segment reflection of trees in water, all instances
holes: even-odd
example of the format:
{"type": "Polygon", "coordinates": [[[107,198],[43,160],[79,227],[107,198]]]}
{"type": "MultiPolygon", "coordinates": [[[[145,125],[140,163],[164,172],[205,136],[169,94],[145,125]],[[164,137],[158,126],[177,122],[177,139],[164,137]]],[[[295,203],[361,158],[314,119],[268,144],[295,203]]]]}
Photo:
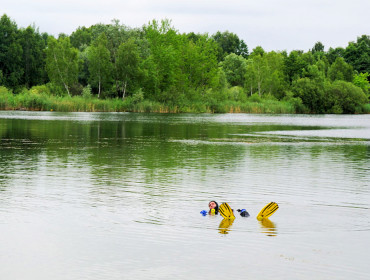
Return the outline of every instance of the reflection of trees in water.
{"type": "MultiPolygon", "coordinates": [[[[38,161],[38,157],[42,152],[51,160],[67,164],[70,160],[85,159],[81,164],[86,164],[91,166],[92,175],[98,179],[103,175],[105,181],[107,177],[120,178],[145,172],[145,180],[150,180],[154,178],[160,178],[162,173],[172,173],[175,177],[177,172],[191,165],[193,169],[201,169],[206,170],[212,166],[232,168],[234,162],[243,156],[240,147],[229,145],[226,150],[224,146],[208,144],[186,144],[179,142],[171,142],[171,140],[186,139],[207,139],[215,137],[226,137],[230,130],[228,126],[220,126],[212,125],[208,127],[201,124],[161,122],[113,121],[80,122],[59,120],[29,120],[10,119],[2,120],[1,133],[3,149],[7,144],[7,150],[2,153],[3,158],[12,158],[17,157],[27,159],[31,158],[34,163],[38,161]]],[[[7,164],[10,160],[3,160],[2,169],[7,164]]]]}
{"type": "Polygon", "coordinates": [[[151,123],[151,115],[146,115],[144,120],[140,120],[140,114],[133,114],[126,120],[126,115],[122,116],[122,121],[91,121],[79,122],[71,120],[38,120],[2,119],[0,127],[1,147],[1,160],[0,167],[3,174],[12,173],[10,169],[14,164],[14,159],[20,159],[16,164],[21,164],[26,161],[32,161],[36,169],[38,158],[43,151],[50,160],[56,160],[66,164],[71,161],[77,161],[90,166],[91,174],[97,180],[115,180],[138,176],[140,180],[148,181],[175,180],[177,176],[186,170],[188,176],[194,170],[207,176],[207,170],[214,168],[221,170],[227,170],[236,166],[245,158],[251,160],[256,168],[262,168],[266,165],[279,165],[282,161],[286,164],[295,164],[300,160],[319,166],[320,162],[338,162],[359,176],[365,178],[369,168],[370,149],[369,145],[361,144],[355,145],[299,143],[294,142],[290,144],[269,143],[269,137],[239,136],[245,134],[261,131],[288,129],[299,129],[295,126],[261,125],[236,125],[225,123],[203,123],[199,120],[195,122],[177,122],[176,117],[154,116],[151,123]],[[268,141],[264,144],[238,145],[223,143],[221,141],[249,142],[253,143],[268,141]]]}
{"type": "MultiPolygon", "coordinates": [[[[232,145],[227,145],[227,149],[222,145],[216,145],[199,142],[191,143],[176,142],[172,140],[194,139],[206,137],[208,136],[201,132],[202,128],[184,125],[175,126],[170,124],[157,124],[127,123],[123,124],[125,136],[124,138],[116,138],[114,135],[100,134],[100,139],[106,139],[106,145],[93,152],[91,150],[89,161],[94,167],[103,166],[109,167],[104,169],[94,169],[94,174],[104,173],[108,173],[113,177],[141,176],[140,179],[146,182],[175,180],[184,172],[188,175],[195,171],[199,173],[203,171],[205,177],[208,169],[215,168],[224,169],[233,167],[243,156],[243,150],[240,146],[232,145]]],[[[115,129],[121,129],[120,126],[115,129]]]]}
{"type": "Polygon", "coordinates": [[[362,143],[356,144],[343,142],[345,143],[309,143],[277,144],[273,144],[269,143],[256,145],[249,145],[245,153],[245,157],[250,159],[254,165],[262,169],[267,166],[275,166],[275,168],[299,168],[297,167],[320,171],[324,165],[326,169],[331,169],[335,170],[341,168],[359,180],[365,180],[369,173],[370,168],[369,164],[370,160],[370,146],[362,143]]]}
{"type": "Polygon", "coordinates": [[[8,184],[16,173],[21,172],[26,175],[36,168],[42,145],[44,145],[44,140],[39,143],[32,141],[32,132],[29,126],[24,126],[21,120],[1,120],[0,125],[0,187],[6,188],[8,184]]]}

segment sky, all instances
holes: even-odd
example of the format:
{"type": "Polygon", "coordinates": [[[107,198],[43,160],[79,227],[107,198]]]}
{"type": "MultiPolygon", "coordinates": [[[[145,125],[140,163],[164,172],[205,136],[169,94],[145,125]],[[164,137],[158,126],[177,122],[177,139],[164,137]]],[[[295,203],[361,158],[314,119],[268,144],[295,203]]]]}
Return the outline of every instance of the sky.
{"type": "Polygon", "coordinates": [[[60,33],[70,34],[82,25],[87,27],[99,23],[109,24],[113,19],[118,19],[120,23],[133,28],[143,26],[152,20],[171,19],[173,27],[181,33],[189,32],[214,34],[218,31],[228,31],[236,34],[245,41],[250,51],[257,46],[261,46],[267,51],[287,51],[298,50],[309,51],[318,40],[323,43],[326,51],[331,47],[346,47],[350,41],[354,41],[363,34],[370,35],[370,23],[369,18],[370,0],[309,0],[305,1],[289,0],[185,0],[137,0],[133,1],[121,0],[0,0],[0,15],[7,14],[21,28],[34,24],[39,30],[56,36],[60,33]]]}

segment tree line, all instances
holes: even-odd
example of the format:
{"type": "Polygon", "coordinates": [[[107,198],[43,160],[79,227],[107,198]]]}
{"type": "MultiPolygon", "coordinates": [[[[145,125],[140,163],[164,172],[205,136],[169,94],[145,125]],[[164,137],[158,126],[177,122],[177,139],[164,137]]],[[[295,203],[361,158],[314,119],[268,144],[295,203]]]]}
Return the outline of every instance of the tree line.
{"type": "Polygon", "coordinates": [[[46,91],[53,95],[82,96],[96,95],[100,99],[115,98],[124,99],[128,97],[140,100],[151,100],[166,103],[176,104],[213,99],[215,103],[230,99],[238,102],[257,101],[267,99],[286,101],[294,104],[296,112],[323,113],[361,113],[363,106],[369,103],[370,89],[369,77],[370,69],[370,36],[362,35],[354,42],[350,42],[346,48],[330,48],[326,52],[322,42],[316,42],[310,51],[295,50],[290,52],[284,51],[274,51],[266,52],[260,45],[249,52],[247,44],[232,32],[218,32],[212,35],[207,34],[181,33],[172,26],[170,20],[153,21],[139,28],[131,28],[122,24],[117,19],[108,24],[98,24],[88,27],[79,27],[71,35],[61,34],[56,38],[46,33],[40,33],[37,27],[31,25],[26,28],[20,28],[5,13],[0,19],[0,85],[12,90],[15,95],[23,90],[41,86],[46,91]]]}

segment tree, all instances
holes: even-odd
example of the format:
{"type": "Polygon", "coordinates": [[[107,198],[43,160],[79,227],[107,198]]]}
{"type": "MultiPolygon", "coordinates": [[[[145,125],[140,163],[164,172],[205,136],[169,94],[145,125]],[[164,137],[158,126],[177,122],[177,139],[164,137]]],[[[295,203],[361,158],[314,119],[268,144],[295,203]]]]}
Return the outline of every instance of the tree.
{"type": "Polygon", "coordinates": [[[353,84],[362,89],[363,90],[365,94],[369,95],[370,93],[370,84],[369,80],[370,74],[366,72],[367,73],[363,73],[355,74],[353,80],[353,84]]]}
{"type": "Polygon", "coordinates": [[[115,19],[111,23],[106,25],[102,24],[93,25],[91,28],[91,40],[94,41],[103,33],[104,33],[107,39],[107,47],[110,53],[112,65],[112,77],[114,81],[116,93],[118,94],[120,91],[120,84],[118,75],[117,60],[117,55],[118,49],[120,45],[128,40],[133,33],[136,37],[135,31],[133,31],[125,25],[120,24],[119,20],[115,19]]]}
{"type": "Polygon", "coordinates": [[[141,59],[138,47],[135,43],[133,39],[129,39],[126,43],[122,43],[119,48],[117,54],[117,68],[118,78],[121,85],[122,98],[126,98],[125,97],[127,91],[133,93],[135,89],[140,86],[139,82],[140,82],[142,76],[141,63],[141,59]]]}
{"type": "Polygon", "coordinates": [[[19,32],[16,23],[12,21],[5,13],[0,19],[0,69],[2,72],[2,83],[8,87],[15,88],[21,84],[21,79],[23,74],[22,59],[22,47],[19,41],[19,32]]]}
{"type": "Polygon", "coordinates": [[[45,55],[44,57],[45,42],[41,35],[38,31],[34,26],[29,26],[25,29],[20,30],[20,43],[22,47],[23,51],[22,57],[24,73],[22,78],[22,82],[26,87],[30,87],[44,83],[45,83],[46,79],[45,66],[45,55]]]}
{"type": "Polygon", "coordinates": [[[338,56],[339,57],[344,57],[345,49],[340,47],[338,47],[334,49],[332,48],[331,47],[327,53],[327,57],[330,64],[334,63],[338,56]]]}
{"type": "Polygon", "coordinates": [[[108,86],[110,80],[112,69],[112,65],[110,59],[110,53],[107,47],[107,38],[103,32],[93,43],[91,47],[89,48],[87,53],[89,73],[90,73],[90,82],[92,86],[98,88],[98,98],[100,98],[102,88],[104,88],[108,86]]]}
{"type": "Polygon", "coordinates": [[[247,62],[246,77],[246,88],[250,91],[250,95],[257,91],[260,97],[264,92],[264,88],[261,84],[265,82],[266,77],[265,73],[267,72],[267,66],[266,61],[262,59],[264,52],[263,47],[257,46],[252,52],[247,62]]]}
{"type": "Polygon", "coordinates": [[[260,55],[258,56],[263,56],[265,52],[263,48],[260,46],[258,46],[254,48],[251,54],[251,57],[257,56],[260,55]]]}
{"type": "Polygon", "coordinates": [[[265,81],[266,77],[267,69],[266,61],[264,60],[263,59],[261,55],[254,55],[252,59],[252,57],[248,59],[247,63],[246,76],[246,87],[249,91],[250,88],[250,92],[251,96],[256,90],[261,97],[265,90],[265,89],[263,85],[265,81]]]}
{"type": "Polygon", "coordinates": [[[46,52],[46,70],[51,82],[58,86],[64,87],[68,95],[71,95],[70,91],[70,87],[76,83],[78,79],[78,53],[77,49],[73,48],[68,37],[64,38],[62,37],[57,40],[53,37],[49,37],[46,52]]]}
{"type": "Polygon", "coordinates": [[[266,91],[270,94],[274,96],[278,99],[282,99],[285,95],[285,91],[287,87],[287,84],[284,73],[284,56],[280,53],[272,51],[267,53],[262,57],[265,59],[268,66],[267,70],[266,85],[267,89],[266,91]]]}
{"type": "MultiPolygon", "coordinates": [[[[206,34],[201,35],[199,34],[192,39],[189,39],[188,35],[185,34],[179,37],[180,43],[178,62],[178,66],[179,70],[177,88],[184,94],[189,92],[189,89],[197,89],[203,93],[207,87],[218,87],[218,82],[215,83],[215,78],[218,74],[217,48],[218,47],[214,40],[206,34]]],[[[191,98],[190,93],[187,97],[191,98]]]]}
{"type": "Polygon", "coordinates": [[[346,63],[343,58],[339,57],[338,57],[333,64],[329,67],[328,72],[328,78],[332,81],[339,80],[343,80],[348,82],[352,82],[353,78],[353,70],[352,66],[346,63]]]}
{"type": "Polygon", "coordinates": [[[349,44],[345,50],[344,55],[346,62],[353,66],[354,70],[363,73],[367,72],[370,73],[370,36],[364,35],[358,38],[356,43],[352,42],[350,43],[349,44]]]}
{"type": "Polygon", "coordinates": [[[288,81],[291,83],[295,80],[299,79],[302,75],[303,69],[309,64],[303,59],[303,55],[301,51],[291,51],[288,57],[287,55],[284,60],[284,72],[288,81]]]}
{"type": "Polygon", "coordinates": [[[144,66],[146,71],[146,79],[145,83],[146,91],[158,96],[156,98],[168,99],[170,96],[159,97],[159,94],[170,91],[176,92],[176,85],[177,87],[181,76],[180,62],[181,53],[180,55],[181,37],[177,31],[171,26],[171,22],[168,20],[162,20],[160,23],[154,20],[144,27],[144,32],[149,44],[150,54],[144,62],[144,66]]]}
{"type": "Polygon", "coordinates": [[[83,26],[84,27],[79,27],[71,34],[70,39],[72,46],[81,51],[82,51],[88,46],[91,44],[92,37],[92,33],[91,28],[87,28],[83,26]]]}
{"type": "Polygon", "coordinates": [[[280,53],[273,52],[265,53],[262,48],[256,48],[252,53],[247,61],[246,80],[245,86],[249,90],[251,95],[255,92],[258,92],[259,96],[261,96],[266,93],[274,96],[280,99],[284,96],[285,81],[284,76],[284,56],[280,53]]]}
{"type": "Polygon", "coordinates": [[[235,34],[228,31],[222,32],[219,31],[212,36],[212,37],[217,43],[219,47],[219,51],[218,56],[219,61],[223,60],[228,54],[233,53],[240,55],[245,58],[249,57],[248,56],[248,48],[246,44],[243,40],[240,40],[238,36],[235,34]]]}
{"type": "Polygon", "coordinates": [[[306,77],[319,83],[324,83],[326,78],[328,69],[329,67],[329,63],[326,57],[324,56],[323,58],[313,63],[306,66],[303,70],[301,76],[303,77],[301,78],[306,77]]]}
{"type": "Polygon", "coordinates": [[[322,52],[323,54],[324,50],[324,45],[320,42],[316,42],[312,50],[311,51],[313,54],[318,52],[322,52]]]}
{"type": "Polygon", "coordinates": [[[247,67],[247,63],[245,59],[241,56],[239,56],[233,53],[231,53],[225,57],[224,61],[220,63],[221,66],[226,76],[226,78],[228,82],[231,86],[244,86],[247,67]]]}
{"type": "Polygon", "coordinates": [[[241,40],[238,47],[236,51],[236,54],[242,56],[244,58],[248,58],[248,49],[247,44],[243,41],[245,40],[241,40]]]}
{"type": "Polygon", "coordinates": [[[79,51],[78,54],[79,71],[78,74],[78,83],[85,87],[89,85],[89,86],[91,90],[91,84],[90,86],[89,83],[90,74],[89,71],[89,63],[88,56],[89,46],[82,51],[79,51]]]}
{"type": "Polygon", "coordinates": [[[203,35],[199,34],[195,34],[194,32],[189,32],[191,33],[186,34],[187,39],[191,41],[195,44],[203,35]]]}
{"type": "Polygon", "coordinates": [[[217,86],[212,83],[214,78],[218,73],[217,50],[217,46],[213,39],[212,39],[206,35],[201,35],[195,44],[189,41],[189,44],[185,44],[185,48],[188,48],[187,53],[187,57],[184,62],[186,71],[185,72],[191,87],[195,88],[199,88],[203,90],[207,87],[217,86]]]}
{"type": "Polygon", "coordinates": [[[324,83],[326,76],[324,71],[320,70],[319,66],[316,64],[314,65],[308,65],[306,69],[304,69],[302,73],[302,77],[306,77],[310,79],[320,83],[324,83]]]}

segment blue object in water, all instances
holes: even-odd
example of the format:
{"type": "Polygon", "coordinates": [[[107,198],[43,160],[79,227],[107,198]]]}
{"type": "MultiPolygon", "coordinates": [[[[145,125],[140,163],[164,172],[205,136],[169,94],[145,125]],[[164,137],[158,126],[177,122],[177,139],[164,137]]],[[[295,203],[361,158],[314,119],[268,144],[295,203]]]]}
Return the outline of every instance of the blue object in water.
{"type": "Polygon", "coordinates": [[[207,215],[207,211],[206,210],[202,210],[200,213],[204,216],[206,216],[207,215]]]}

